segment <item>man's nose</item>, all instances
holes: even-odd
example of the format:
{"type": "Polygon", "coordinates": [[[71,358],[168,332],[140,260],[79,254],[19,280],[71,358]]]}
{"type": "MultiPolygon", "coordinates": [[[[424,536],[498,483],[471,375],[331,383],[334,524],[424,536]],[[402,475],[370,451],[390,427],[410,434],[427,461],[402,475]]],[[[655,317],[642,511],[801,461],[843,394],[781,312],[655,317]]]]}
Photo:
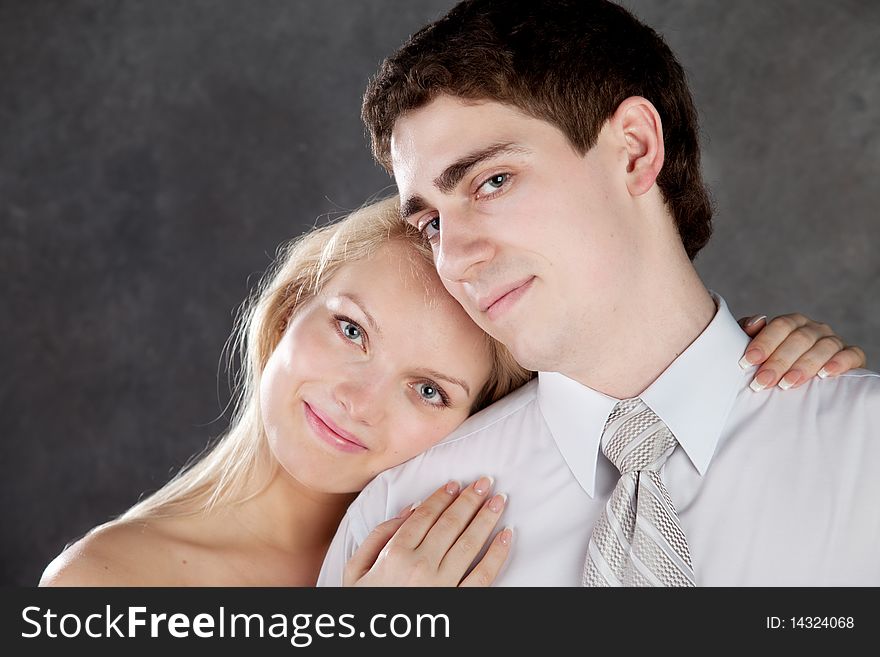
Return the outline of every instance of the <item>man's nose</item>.
{"type": "Polygon", "coordinates": [[[454,217],[441,221],[439,244],[435,250],[435,264],[439,275],[446,280],[458,283],[472,282],[478,277],[483,265],[492,260],[494,249],[492,242],[477,223],[479,219],[468,217],[454,217]]]}

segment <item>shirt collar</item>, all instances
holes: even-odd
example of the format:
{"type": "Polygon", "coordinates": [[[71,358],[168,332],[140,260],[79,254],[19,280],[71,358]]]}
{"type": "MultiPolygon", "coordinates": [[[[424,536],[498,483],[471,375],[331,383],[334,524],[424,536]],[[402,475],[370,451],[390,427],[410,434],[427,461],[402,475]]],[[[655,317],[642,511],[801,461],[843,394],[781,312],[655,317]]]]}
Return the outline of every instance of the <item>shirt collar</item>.
{"type": "MultiPolygon", "coordinates": [[[[696,339],[639,397],[665,422],[700,474],[705,474],[713,455],[724,424],[736,396],[745,384],[745,374],[738,363],[749,340],[730,313],[724,299],[713,293],[717,308],[714,318],[696,339]]],[[[559,373],[539,372],[538,403],[549,429],[574,476],[589,495],[594,496],[597,460],[602,431],[608,416],[618,400],[583,385],[559,373]]]]}

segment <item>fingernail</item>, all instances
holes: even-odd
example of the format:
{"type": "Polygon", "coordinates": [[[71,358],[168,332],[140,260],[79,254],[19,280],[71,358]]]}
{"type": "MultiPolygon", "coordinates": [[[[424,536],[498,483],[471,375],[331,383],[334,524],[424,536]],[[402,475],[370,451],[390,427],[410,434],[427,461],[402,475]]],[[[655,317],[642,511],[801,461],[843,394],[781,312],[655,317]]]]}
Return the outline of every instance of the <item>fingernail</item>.
{"type": "Polygon", "coordinates": [[[742,369],[746,369],[760,361],[763,356],[763,352],[757,348],[750,348],[740,360],[739,364],[742,369]]]}
{"type": "Polygon", "coordinates": [[[764,370],[757,375],[750,385],[750,387],[753,391],[758,392],[764,389],[771,384],[775,377],[775,373],[769,370],[764,370]]]}
{"type": "Polygon", "coordinates": [[[447,483],[445,487],[445,492],[451,495],[457,494],[460,490],[461,486],[458,481],[453,480],[447,483]]]}
{"type": "Polygon", "coordinates": [[[492,497],[488,504],[488,508],[495,513],[499,513],[503,508],[505,504],[508,496],[504,493],[499,493],[492,497]]]}
{"type": "Polygon", "coordinates": [[[479,495],[485,495],[491,487],[494,481],[492,477],[487,476],[483,476],[474,483],[474,488],[475,492],[479,495]]]}
{"type": "Polygon", "coordinates": [[[759,315],[761,316],[756,316],[752,318],[746,323],[746,327],[751,327],[763,320],[766,320],[767,316],[765,315],[759,315]]]}
{"type": "Polygon", "coordinates": [[[399,518],[404,518],[408,516],[422,501],[418,501],[401,510],[396,517],[399,518]]]}
{"type": "MultiPolygon", "coordinates": [[[[829,371],[826,367],[824,367],[819,370],[818,375],[820,378],[824,379],[832,375],[834,373],[829,371]]],[[[832,366],[827,366],[830,367],[832,366]]]]}
{"type": "Polygon", "coordinates": [[[787,373],[780,381],[778,385],[782,390],[787,390],[801,381],[801,376],[800,371],[794,370],[787,373]]]}
{"type": "Polygon", "coordinates": [[[513,527],[505,527],[500,534],[500,542],[506,546],[511,544],[513,532],[513,527]]]}

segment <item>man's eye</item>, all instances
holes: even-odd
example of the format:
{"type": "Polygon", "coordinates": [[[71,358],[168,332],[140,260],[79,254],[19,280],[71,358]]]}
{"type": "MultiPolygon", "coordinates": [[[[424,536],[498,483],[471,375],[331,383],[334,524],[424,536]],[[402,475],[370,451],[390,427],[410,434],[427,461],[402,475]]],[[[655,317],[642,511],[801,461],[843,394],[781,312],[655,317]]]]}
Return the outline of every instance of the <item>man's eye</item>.
{"type": "Polygon", "coordinates": [[[440,232],[440,217],[436,216],[423,224],[421,230],[423,236],[430,241],[434,239],[440,232]]]}
{"type": "Polygon", "coordinates": [[[492,194],[497,191],[508,181],[510,174],[506,173],[501,173],[492,176],[482,183],[482,184],[478,190],[478,195],[482,195],[487,196],[492,194]]]}

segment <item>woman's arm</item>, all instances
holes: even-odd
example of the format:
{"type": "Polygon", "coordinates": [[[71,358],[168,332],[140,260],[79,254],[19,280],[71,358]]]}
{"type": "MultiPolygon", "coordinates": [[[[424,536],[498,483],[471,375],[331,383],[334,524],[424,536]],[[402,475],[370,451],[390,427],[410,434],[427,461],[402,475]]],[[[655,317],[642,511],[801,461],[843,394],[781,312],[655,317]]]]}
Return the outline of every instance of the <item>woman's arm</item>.
{"type": "Polygon", "coordinates": [[[859,347],[845,344],[827,324],[816,322],[801,314],[795,313],[776,317],[768,323],[765,316],[743,318],[738,321],[747,334],[753,338],[739,364],[744,368],[760,365],[753,378],[752,389],[758,391],[777,385],[784,389],[795,388],[817,375],[822,378],[838,375],[849,370],[866,366],[865,352],[859,347]]]}

